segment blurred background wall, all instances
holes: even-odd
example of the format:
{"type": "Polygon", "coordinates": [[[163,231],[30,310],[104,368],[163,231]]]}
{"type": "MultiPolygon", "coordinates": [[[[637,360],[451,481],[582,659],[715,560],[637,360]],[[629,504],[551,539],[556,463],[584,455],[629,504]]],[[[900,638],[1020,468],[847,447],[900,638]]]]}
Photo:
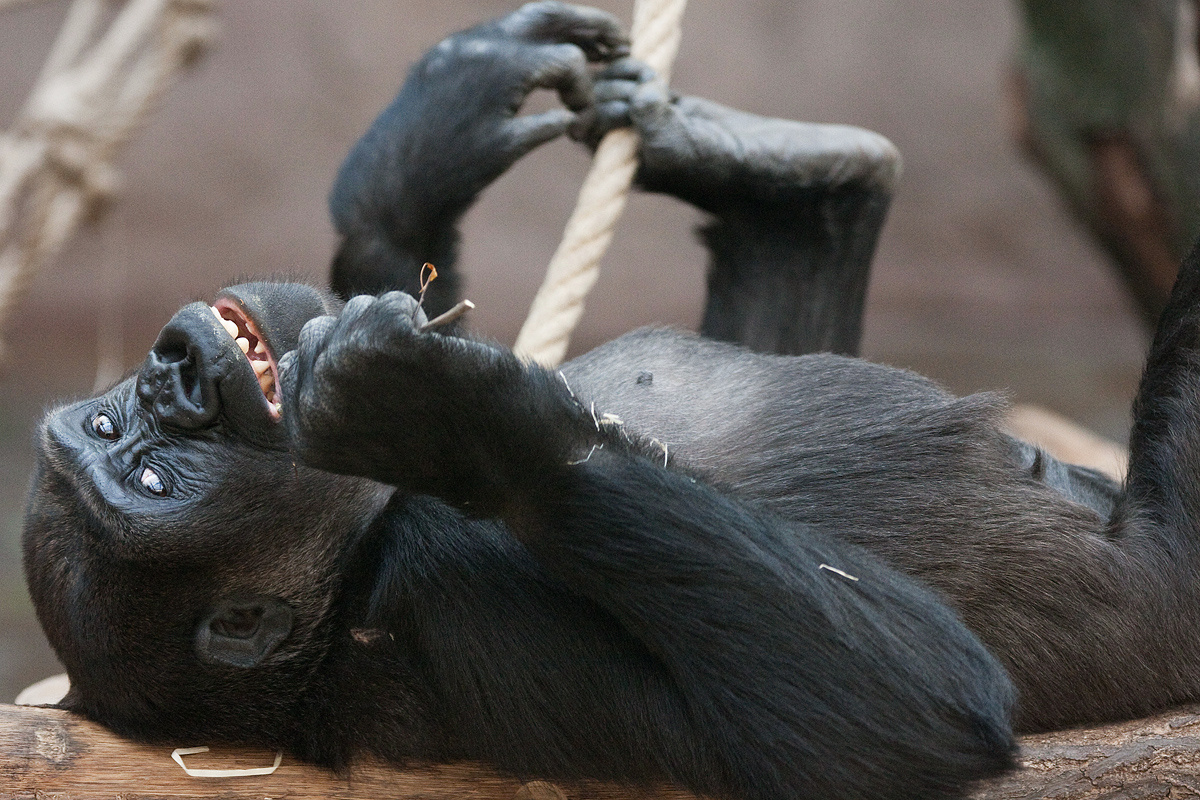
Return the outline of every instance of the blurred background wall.
{"type": "MultiPolygon", "coordinates": [[[[1109,436],[1122,440],[1147,336],[1106,260],[1062,207],[1047,184],[1020,156],[1006,129],[1002,88],[1014,44],[1014,10],[996,0],[692,0],[673,87],[763,115],[862,125],[890,136],[905,156],[905,172],[881,241],[868,302],[864,355],[927,373],[959,393],[991,388],[1058,410],[1109,436]]],[[[216,47],[170,94],[119,162],[124,181],[118,202],[102,223],[77,237],[57,265],[40,275],[5,336],[10,350],[0,380],[0,702],[57,667],[35,624],[21,579],[19,536],[35,420],[50,403],[84,394],[137,364],[174,308],[244,276],[291,274],[322,281],[334,240],[323,202],[340,157],[397,89],[410,62],[447,33],[518,6],[501,0],[259,0],[220,4],[222,32],[216,47]]],[[[570,142],[556,142],[533,154],[493,187],[467,219],[463,263],[474,328],[511,344],[571,208],[588,159],[570,142]]],[[[665,198],[639,197],[632,200],[574,343],[576,353],[643,323],[695,324],[702,300],[704,255],[691,234],[698,215],[665,198]]],[[[46,2],[0,14],[0,128],[6,127],[24,99],[63,19],[66,2],[46,2]]],[[[596,4],[628,19],[631,2],[606,0],[596,4]]]]}

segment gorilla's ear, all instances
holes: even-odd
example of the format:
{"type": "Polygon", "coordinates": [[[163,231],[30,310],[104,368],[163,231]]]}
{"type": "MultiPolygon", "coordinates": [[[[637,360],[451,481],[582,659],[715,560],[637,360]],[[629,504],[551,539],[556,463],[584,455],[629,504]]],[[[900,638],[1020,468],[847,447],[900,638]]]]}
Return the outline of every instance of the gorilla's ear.
{"type": "Polygon", "coordinates": [[[294,617],[291,608],[278,598],[268,597],[239,598],[219,601],[200,624],[196,632],[195,646],[198,657],[207,663],[246,668],[256,666],[272,653],[291,631],[294,617]]]}

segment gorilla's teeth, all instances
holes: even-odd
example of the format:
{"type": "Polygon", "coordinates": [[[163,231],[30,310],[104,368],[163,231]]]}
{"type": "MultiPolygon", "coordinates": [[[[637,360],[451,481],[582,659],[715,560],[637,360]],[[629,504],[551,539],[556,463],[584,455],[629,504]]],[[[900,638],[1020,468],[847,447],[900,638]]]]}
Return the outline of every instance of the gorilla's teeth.
{"type": "Polygon", "coordinates": [[[214,306],[210,306],[210,311],[220,320],[224,321],[218,309],[214,306]]]}
{"type": "Polygon", "coordinates": [[[238,336],[238,328],[235,322],[221,318],[221,321],[223,326],[232,337],[237,338],[238,336]]]}
{"type": "Polygon", "coordinates": [[[281,403],[277,402],[272,403],[273,408],[277,413],[281,413],[281,407],[282,409],[281,403]]]}
{"type": "Polygon", "coordinates": [[[236,340],[237,344],[244,354],[249,352],[249,343],[247,339],[243,337],[238,337],[236,340]]]}
{"type": "Polygon", "coordinates": [[[261,377],[269,368],[269,362],[261,360],[250,361],[256,376],[261,377]]]}

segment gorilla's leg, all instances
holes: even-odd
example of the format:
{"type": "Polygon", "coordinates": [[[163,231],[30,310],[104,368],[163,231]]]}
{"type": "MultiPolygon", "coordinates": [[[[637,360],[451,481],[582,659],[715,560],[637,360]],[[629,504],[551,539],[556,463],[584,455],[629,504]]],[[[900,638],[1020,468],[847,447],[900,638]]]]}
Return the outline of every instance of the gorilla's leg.
{"type": "Polygon", "coordinates": [[[770,214],[722,214],[719,219],[703,228],[701,233],[711,253],[707,299],[700,332],[712,338],[740,343],[762,353],[795,354],[824,351],[853,355],[858,353],[870,264],[890,196],[876,187],[852,186],[829,191],[819,189],[776,212],[785,218],[770,220],[770,214]]]}
{"type": "Polygon", "coordinates": [[[701,330],[708,337],[745,344],[756,351],[789,354],[823,351],[857,353],[870,263],[900,167],[899,153],[883,136],[851,126],[808,124],[751,115],[694,97],[671,98],[655,83],[648,67],[626,58],[607,68],[596,85],[597,111],[585,113],[572,132],[592,144],[611,127],[632,123],[643,137],[638,182],[642,188],[675,196],[713,215],[700,233],[711,254],[707,300],[701,330]]]}

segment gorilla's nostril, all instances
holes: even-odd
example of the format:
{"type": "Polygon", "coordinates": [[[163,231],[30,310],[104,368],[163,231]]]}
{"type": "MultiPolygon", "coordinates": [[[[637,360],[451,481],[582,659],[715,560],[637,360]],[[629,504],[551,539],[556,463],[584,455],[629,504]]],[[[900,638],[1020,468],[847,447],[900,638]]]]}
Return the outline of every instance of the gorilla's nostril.
{"type": "Polygon", "coordinates": [[[179,342],[173,342],[169,341],[157,343],[152,352],[156,354],[161,362],[166,363],[177,363],[189,360],[190,354],[186,344],[179,342]]]}
{"type": "Polygon", "coordinates": [[[148,355],[138,375],[137,394],[143,405],[163,424],[170,427],[192,430],[214,423],[220,409],[220,403],[216,389],[216,376],[204,366],[212,359],[205,359],[204,336],[211,324],[206,317],[199,317],[204,323],[196,329],[198,311],[190,306],[180,311],[163,330],[148,355]]]}
{"type": "Polygon", "coordinates": [[[152,350],[138,375],[137,388],[138,397],[162,423],[175,427],[193,429],[210,424],[215,418],[219,409],[215,390],[206,384],[194,359],[189,357],[179,361],[165,361],[158,352],[152,350]]]}
{"type": "Polygon", "coordinates": [[[174,349],[169,349],[164,353],[160,355],[164,363],[168,364],[176,375],[175,379],[182,394],[194,404],[198,404],[202,401],[201,390],[199,384],[199,369],[197,365],[197,361],[189,351],[185,350],[182,356],[178,356],[178,351],[174,349]]]}
{"type": "Polygon", "coordinates": [[[172,371],[172,377],[178,391],[194,405],[201,403],[202,399],[199,383],[198,369],[195,360],[188,355],[176,361],[166,361],[172,371]]]}

